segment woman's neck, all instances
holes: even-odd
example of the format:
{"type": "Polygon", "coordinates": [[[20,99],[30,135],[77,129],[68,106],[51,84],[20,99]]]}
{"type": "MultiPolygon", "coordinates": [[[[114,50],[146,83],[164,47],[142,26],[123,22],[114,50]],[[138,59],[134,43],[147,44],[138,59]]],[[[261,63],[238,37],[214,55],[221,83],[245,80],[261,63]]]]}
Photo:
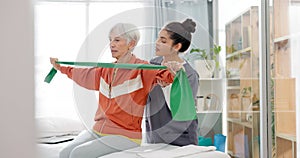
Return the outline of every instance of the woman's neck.
{"type": "Polygon", "coordinates": [[[119,58],[118,58],[116,62],[119,63],[128,63],[130,60],[132,56],[131,52],[128,52],[126,53],[122,56],[119,58]]]}
{"type": "Polygon", "coordinates": [[[169,56],[163,56],[164,60],[164,62],[172,61],[176,61],[180,63],[184,62],[183,58],[182,60],[178,55],[171,55],[169,56]]]}

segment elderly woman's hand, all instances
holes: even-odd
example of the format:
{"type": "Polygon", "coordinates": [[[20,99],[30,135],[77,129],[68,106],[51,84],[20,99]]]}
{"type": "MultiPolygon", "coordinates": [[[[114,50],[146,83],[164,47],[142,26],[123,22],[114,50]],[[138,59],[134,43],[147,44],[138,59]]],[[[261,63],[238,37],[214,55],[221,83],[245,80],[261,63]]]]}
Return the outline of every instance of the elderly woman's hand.
{"type": "Polygon", "coordinates": [[[58,61],[58,58],[54,58],[50,57],[50,62],[56,70],[59,70],[60,68],[60,64],[57,64],[56,61],[58,61]]]}
{"type": "Polygon", "coordinates": [[[157,84],[161,86],[161,87],[165,87],[171,84],[161,80],[157,80],[157,84]]]}

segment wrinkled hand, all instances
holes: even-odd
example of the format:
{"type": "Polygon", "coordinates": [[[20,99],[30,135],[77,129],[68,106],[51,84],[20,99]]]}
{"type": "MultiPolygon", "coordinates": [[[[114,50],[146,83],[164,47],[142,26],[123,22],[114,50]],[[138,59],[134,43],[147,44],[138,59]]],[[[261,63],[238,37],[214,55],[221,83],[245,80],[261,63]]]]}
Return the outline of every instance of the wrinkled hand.
{"type": "Polygon", "coordinates": [[[170,84],[161,80],[157,80],[157,84],[161,86],[161,87],[165,87],[169,85],[170,84]]]}
{"type": "Polygon", "coordinates": [[[54,58],[50,57],[50,62],[56,70],[59,70],[60,68],[60,64],[57,64],[56,61],[58,61],[58,58],[54,58]]]}
{"type": "Polygon", "coordinates": [[[169,61],[162,64],[165,66],[167,66],[167,69],[172,73],[173,73],[174,76],[178,70],[179,71],[182,67],[183,69],[183,63],[181,63],[174,61],[169,61]]]}

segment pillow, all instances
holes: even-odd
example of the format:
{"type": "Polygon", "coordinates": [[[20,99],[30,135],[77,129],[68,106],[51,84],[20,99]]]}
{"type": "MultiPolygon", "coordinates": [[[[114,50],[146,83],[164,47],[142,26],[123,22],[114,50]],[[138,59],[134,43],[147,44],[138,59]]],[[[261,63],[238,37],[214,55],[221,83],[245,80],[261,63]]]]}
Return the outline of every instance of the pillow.
{"type": "Polygon", "coordinates": [[[70,135],[77,134],[83,130],[85,129],[82,123],[78,120],[70,119],[71,118],[55,117],[39,117],[35,119],[37,120],[36,121],[37,137],[40,138],[45,137],[49,137],[65,135],[70,135]]]}

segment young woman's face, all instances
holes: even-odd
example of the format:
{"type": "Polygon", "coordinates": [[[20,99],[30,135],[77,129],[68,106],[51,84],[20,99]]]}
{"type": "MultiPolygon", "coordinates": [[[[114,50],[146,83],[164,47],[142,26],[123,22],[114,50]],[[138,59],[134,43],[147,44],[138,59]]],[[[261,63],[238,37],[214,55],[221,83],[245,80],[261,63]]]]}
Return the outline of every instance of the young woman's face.
{"type": "Polygon", "coordinates": [[[156,41],[156,55],[159,56],[164,56],[173,55],[174,53],[178,54],[177,53],[175,49],[173,49],[173,41],[170,37],[167,31],[163,29],[163,30],[160,31],[158,38],[156,41]]]}
{"type": "Polygon", "coordinates": [[[112,57],[118,59],[128,52],[130,49],[131,48],[129,43],[128,43],[126,39],[118,35],[117,35],[113,32],[111,32],[109,37],[110,43],[110,47],[112,55],[112,57]]]}

